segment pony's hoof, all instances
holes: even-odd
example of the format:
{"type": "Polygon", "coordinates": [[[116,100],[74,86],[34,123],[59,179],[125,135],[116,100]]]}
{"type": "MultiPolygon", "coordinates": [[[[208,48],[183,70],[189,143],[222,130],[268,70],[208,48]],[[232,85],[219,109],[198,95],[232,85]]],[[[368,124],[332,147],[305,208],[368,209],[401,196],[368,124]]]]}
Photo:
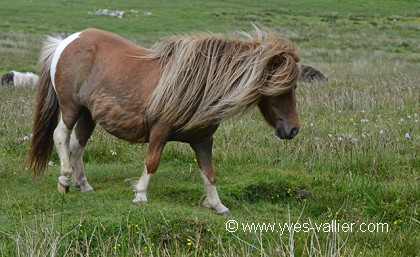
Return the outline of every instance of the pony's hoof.
{"type": "Polygon", "coordinates": [[[232,216],[229,210],[229,209],[222,205],[224,207],[220,208],[213,208],[217,211],[216,212],[218,215],[229,216],[229,217],[232,216]]]}
{"type": "Polygon", "coordinates": [[[69,192],[69,186],[65,186],[63,185],[59,182],[57,182],[57,189],[59,193],[64,194],[69,192]]]}
{"type": "Polygon", "coordinates": [[[80,188],[80,191],[83,193],[95,192],[94,191],[92,187],[87,187],[89,188],[80,188]]]}
{"type": "Polygon", "coordinates": [[[137,195],[133,201],[134,204],[145,204],[147,203],[147,199],[145,195],[137,195]]]}
{"type": "Polygon", "coordinates": [[[89,192],[93,192],[94,191],[92,187],[88,184],[84,185],[81,185],[80,187],[80,191],[83,193],[89,192]]]}
{"type": "Polygon", "coordinates": [[[207,208],[215,210],[217,214],[226,215],[230,215],[229,209],[221,203],[220,202],[217,204],[210,204],[210,203],[207,198],[203,201],[202,205],[207,208]]]}
{"type": "Polygon", "coordinates": [[[228,217],[232,217],[230,218],[234,217],[230,212],[228,209],[227,211],[219,213],[216,214],[224,216],[228,217]]]}
{"type": "Polygon", "coordinates": [[[134,199],[132,202],[134,203],[132,204],[139,205],[143,205],[147,204],[147,201],[143,201],[134,199]]]}
{"type": "Polygon", "coordinates": [[[82,193],[88,192],[92,192],[94,191],[93,189],[88,182],[84,182],[86,183],[75,183],[74,186],[75,187],[79,189],[82,193]]]}

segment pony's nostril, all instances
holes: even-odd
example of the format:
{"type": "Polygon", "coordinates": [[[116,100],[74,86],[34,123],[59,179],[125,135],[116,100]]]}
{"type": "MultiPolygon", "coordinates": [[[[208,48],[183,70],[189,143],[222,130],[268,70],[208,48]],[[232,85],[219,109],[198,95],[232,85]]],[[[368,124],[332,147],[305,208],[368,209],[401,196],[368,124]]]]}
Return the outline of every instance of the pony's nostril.
{"type": "Polygon", "coordinates": [[[296,127],[294,128],[290,131],[289,136],[290,138],[294,138],[298,133],[299,132],[299,128],[296,127]]]}

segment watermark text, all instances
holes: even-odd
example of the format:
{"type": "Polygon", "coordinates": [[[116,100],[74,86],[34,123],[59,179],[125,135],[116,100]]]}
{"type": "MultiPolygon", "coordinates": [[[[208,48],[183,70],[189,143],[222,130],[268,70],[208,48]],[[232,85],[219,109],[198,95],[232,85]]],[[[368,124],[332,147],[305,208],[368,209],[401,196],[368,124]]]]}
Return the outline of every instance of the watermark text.
{"type": "Polygon", "coordinates": [[[360,223],[350,222],[344,222],[334,219],[329,222],[322,222],[318,223],[314,222],[279,223],[274,222],[270,223],[261,223],[247,222],[242,223],[232,219],[225,223],[225,229],[229,232],[233,232],[242,231],[246,233],[260,232],[263,233],[279,233],[281,236],[285,233],[308,233],[312,232],[319,233],[340,233],[338,232],[347,233],[384,233],[389,232],[390,227],[388,223],[382,223],[364,222],[360,223]]]}

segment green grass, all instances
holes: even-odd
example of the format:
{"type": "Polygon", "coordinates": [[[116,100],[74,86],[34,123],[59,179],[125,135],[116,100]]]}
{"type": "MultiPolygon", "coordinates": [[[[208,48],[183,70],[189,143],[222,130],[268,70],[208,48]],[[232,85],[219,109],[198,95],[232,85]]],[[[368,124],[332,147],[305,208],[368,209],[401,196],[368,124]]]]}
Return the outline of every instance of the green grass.
{"type": "Polygon", "coordinates": [[[381,256],[416,256],[420,247],[419,182],[420,125],[419,30],[420,5],[415,1],[292,1],[280,3],[276,1],[231,1],[227,2],[183,1],[13,1],[5,0],[0,11],[0,73],[10,70],[34,71],[44,35],[58,33],[66,35],[87,27],[97,27],[118,33],[142,45],[150,46],[159,38],[168,34],[208,30],[219,33],[231,33],[236,30],[250,31],[252,21],[266,26],[291,39],[299,47],[303,63],[312,65],[329,77],[329,84],[299,84],[297,93],[302,129],[292,142],[276,139],[257,111],[250,114],[225,121],[215,135],[214,156],[220,197],[235,217],[220,216],[200,206],[204,192],[192,150],[182,143],[169,143],[165,149],[158,172],[152,178],[148,193],[149,203],[144,206],[131,205],[133,193],[125,179],[138,177],[142,170],[146,146],[129,144],[112,137],[98,128],[89,142],[85,155],[87,176],[96,193],[83,194],[74,189],[65,196],[56,193],[56,180],[59,172],[57,153],[52,156],[53,165],[42,180],[35,180],[25,171],[24,162],[28,151],[34,103],[35,89],[0,87],[0,217],[0,256],[98,256],[381,256]],[[388,223],[390,231],[375,233],[306,231],[281,233],[268,231],[252,233],[241,230],[231,233],[226,230],[226,223],[230,218],[242,223],[309,223],[314,229],[316,224],[338,220],[343,223],[388,223]],[[148,11],[152,16],[128,14],[124,19],[91,16],[87,13],[100,8],[148,11]]]}

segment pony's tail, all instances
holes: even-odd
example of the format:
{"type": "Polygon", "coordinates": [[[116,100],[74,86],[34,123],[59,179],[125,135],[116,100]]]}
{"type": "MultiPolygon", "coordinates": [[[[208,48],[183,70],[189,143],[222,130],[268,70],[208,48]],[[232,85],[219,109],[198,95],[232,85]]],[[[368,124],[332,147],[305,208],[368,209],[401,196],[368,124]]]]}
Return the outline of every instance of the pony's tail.
{"type": "Polygon", "coordinates": [[[58,123],[59,111],[59,106],[56,93],[52,83],[50,72],[52,60],[55,52],[62,40],[57,38],[48,37],[44,44],[40,57],[38,67],[39,80],[38,81],[38,90],[36,100],[36,104],[34,116],[31,145],[27,163],[29,171],[33,173],[35,177],[41,177],[45,172],[49,159],[51,155],[54,143],[53,138],[53,133],[58,123]]]}

